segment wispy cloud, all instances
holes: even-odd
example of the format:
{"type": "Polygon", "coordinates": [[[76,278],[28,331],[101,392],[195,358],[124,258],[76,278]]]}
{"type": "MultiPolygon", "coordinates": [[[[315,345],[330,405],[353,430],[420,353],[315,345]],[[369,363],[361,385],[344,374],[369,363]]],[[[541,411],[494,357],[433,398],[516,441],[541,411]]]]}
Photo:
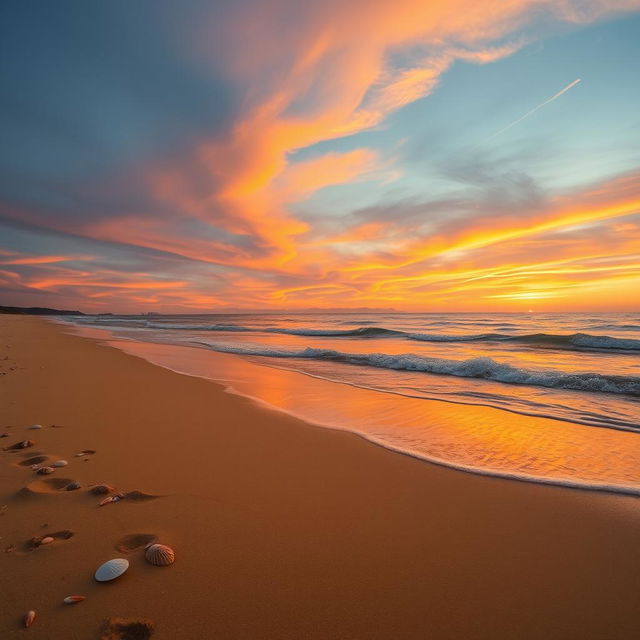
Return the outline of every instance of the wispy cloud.
{"type": "Polygon", "coordinates": [[[543,102],[533,108],[517,119],[484,140],[483,142],[487,142],[510,129],[545,106],[554,101],[582,81],[581,78],[577,78],[555,94],[543,102]]]}

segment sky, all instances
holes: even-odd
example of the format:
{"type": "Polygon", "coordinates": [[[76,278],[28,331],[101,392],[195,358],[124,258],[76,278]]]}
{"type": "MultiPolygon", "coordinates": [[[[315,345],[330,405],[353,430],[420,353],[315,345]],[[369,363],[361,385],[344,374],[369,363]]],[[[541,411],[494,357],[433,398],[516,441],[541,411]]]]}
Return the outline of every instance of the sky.
{"type": "Polygon", "coordinates": [[[640,311],[640,0],[307,0],[159,0],[4,1],[0,9],[0,304],[117,313],[198,313],[247,310],[391,308],[410,311],[640,311]]]}

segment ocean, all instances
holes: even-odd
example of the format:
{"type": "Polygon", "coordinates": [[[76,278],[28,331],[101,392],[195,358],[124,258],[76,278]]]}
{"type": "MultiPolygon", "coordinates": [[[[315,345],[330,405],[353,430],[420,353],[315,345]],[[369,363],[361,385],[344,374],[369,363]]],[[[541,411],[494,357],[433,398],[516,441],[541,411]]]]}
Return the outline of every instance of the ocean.
{"type": "Polygon", "coordinates": [[[552,314],[282,313],[221,315],[86,316],[58,319],[80,328],[106,330],[110,344],[177,371],[222,382],[231,390],[319,425],[352,431],[386,447],[458,469],[523,480],[636,494],[640,495],[640,314],[552,314]]]}

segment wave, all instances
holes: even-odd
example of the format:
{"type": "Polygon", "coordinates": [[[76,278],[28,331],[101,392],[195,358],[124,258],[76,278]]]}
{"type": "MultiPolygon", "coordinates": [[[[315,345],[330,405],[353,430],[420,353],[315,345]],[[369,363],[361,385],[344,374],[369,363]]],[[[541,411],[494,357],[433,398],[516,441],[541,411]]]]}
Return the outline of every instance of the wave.
{"type": "Polygon", "coordinates": [[[147,322],[145,327],[155,329],[232,332],[254,332],[273,333],[304,336],[331,337],[378,337],[395,335],[399,336],[406,335],[405,332],[377,327],[360,327],[356,329],[320,329],[265,327],[250,327],[238,325],[222,325],[218,324],[208,325],[178,324],[155,323],[147,322]]]}
{"type": "Polygon", "coordinates": [[[598,330],[602,330],[635,331],[640,331],[640,324],[602,324],[589,327],[589,329],[598,330]]]}
{"type": "Polygon", "coordinates": [[[501,334],[493,334],[488,340],[509,341],[527,344],[565,348],[594,349],[640,350],[640,340],[636,339],[623,338],[619,338],[603,335],[594,335],[582,333],[570,334],[554,334],[539,333],[533,334],[510,336],[505,336],[501,334]]]}
{"type": "Polygon", "coordinates": [[[406,334],[411,340],[442,342],[490,341],[503,342],[513,342],[532,345],[571,349],[597,349],[640,350],[640,340],[636,339],[620,338],[579,333],[573,334],[549,334],[543,333],[519,335],[511,335],[496,333],[480,334],[460,336],[439,334],[406,334]]]}
{"type": "Polygon", "coordinates": [[[248,332],[263,331],[264,329],[246,327],[239,325],[223,325],[219,324],[207,325],[179,324],[155,323],[146,321],[145,324],[146,328],[155,329],[181,330],[202,331],[238,332],[248,332]]]}
{"type": "Polygon", "coordinates": [[[398,337],[421,342],[514,342],[542,346],[573,349],[599,349],[640,350],[640,340],[635,339],[578,333],[574,334],[549,334],[543,333],[519,335],[492,333],[470,334],[466,335],[414,333],[380,327],[360,327],[353,329],[346,329],[272,328],[255,328],[230,325],[191,326],[187,325],[154,325],[153,328],[187,329],[209,331],[227,331],[260,332],[316,337],[356,337],[365,338],[398,337]]]}
{"type": "MultiPolygon", "coordinates": [[[[376,326],[363,326],[347,329],[266,327],[255,327],[231,324],[213,324],[207,325],[162,323],[145,320],[120,320],[124,326],[141,326],[148,329],[221,332],[270,333],[313,337],[378,338],[395,337],[412,341],[449,343],[464,342],[495,342],[506,343],[511,342],[534,346],[575,350],[603,350],[640,351],[640,339],[620,338],[604,335],[594,335],[586,333],[562,334],[549,334],[545,333],[525,334],[486,333],[468,334],[424,333],[403,331],[376,326]]],[[[117,321],[109,319],[109,323],[117,321]]]]}
{"type": "Polygon", "coordinates": [[[378,353],[363,354],[349,353],[326,349],[308,348],[296,350],[263,347],[259,345],[234,345],[223,343],[193,342],[217,351],[232,354],[280,358],[295,358],[312,359],[389,369],[490,380],[503,383],[580,391],[609,393],[640,397],[640,377],[633,376],[607,375],[595,373],[570,373],[554,370],[528,370],[498,362],[488,357],[480,357],[460,361],[427,357],[413,354],[393,355],[378,353]]]}
{"type": "Polygon", "coordinates": [[[308,329],[304,328],[298,329],[287,329],[275,328],[264,330],[273,333],[280,333],[292,335],[307,336],[311,337],[315,336],[322,337],[360,337],[369,338],[393,336],[401,336],[409,335],[402,331],[383,328],[375,327],[361,327],[354,329],[335,330],[327,329],[308,329]]]}

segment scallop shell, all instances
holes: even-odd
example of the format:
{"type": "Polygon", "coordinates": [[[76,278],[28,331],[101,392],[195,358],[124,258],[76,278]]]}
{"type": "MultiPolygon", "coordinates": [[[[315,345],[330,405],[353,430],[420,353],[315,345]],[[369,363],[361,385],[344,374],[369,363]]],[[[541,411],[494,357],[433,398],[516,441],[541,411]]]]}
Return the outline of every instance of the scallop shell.
{"type": "Polygon", "coordinates": [[[37,471],[37,473],[43,475],[47,475],[52,473],[56,470],[53,467],[49,466],[43,466],[45,467],[40,467],[37,471]]]}
{"type": "Polygon", "coordinates": [[[23,622],[24,622],[24,627],[28,628],[32,625],[34,621],[36,616],[36,612],[34,610],[30,610],[25,614],[23,622]]]}
{"type": "Polygon", "coordinates": [[[64,490],[69,491],[80,489],[81,487],[80,483],[76,481],[73,481],[64,487],[64,490]]]}
{"type": "Polygon", "coordinates": [[[81,595],[71,595],[64,598],[63,601],[64,604],[75,604],[81,602],[86,599],[86,597],[81,595]]]}
{"type": "Polygon", "coordinates": [[[97,495],[102,495],[110,493],[115,489],[108,485],[104,484],[100,484],[92,487],[90,490],[91,493],[97,495]]]}
{"type": "Polygon", "coordinates": [[[113,495],[105,497],[99,504],[99,506],[103,506],[112,503],[116,503],[123,499],[124,498],[124,494],[122,493],[118,493],[113,495]]]}
{"type": "Polygon", "coordinates": [[[117,558],[108,561],[101,565],[96,571],[94,576],[97,581],[104,582],[112,580],[119,577],[121,575],[129,568],[129,561],[122,558],[117,558]]]}
{"type": "Polygon", "coordinates": [[[50,536],[44,536],[39,542],[39,546],[49,544],[54,542],[54,538],[50,536]]]}
{"type": "Polygon", "coordinates": [[[65,460],[59,460],[52,463],[51,462],[51,466],[56,467],[56,468],[63,467],[68,465],[68,462],[65,460]]]}
{"type": "Polygon", "coordinates": [[[175,552],[171,547],[157,543],[149,546],[145,552],[145,557],[148,562],[157,566],[166,566],[172,564],[175,560],[175,552]]]}

